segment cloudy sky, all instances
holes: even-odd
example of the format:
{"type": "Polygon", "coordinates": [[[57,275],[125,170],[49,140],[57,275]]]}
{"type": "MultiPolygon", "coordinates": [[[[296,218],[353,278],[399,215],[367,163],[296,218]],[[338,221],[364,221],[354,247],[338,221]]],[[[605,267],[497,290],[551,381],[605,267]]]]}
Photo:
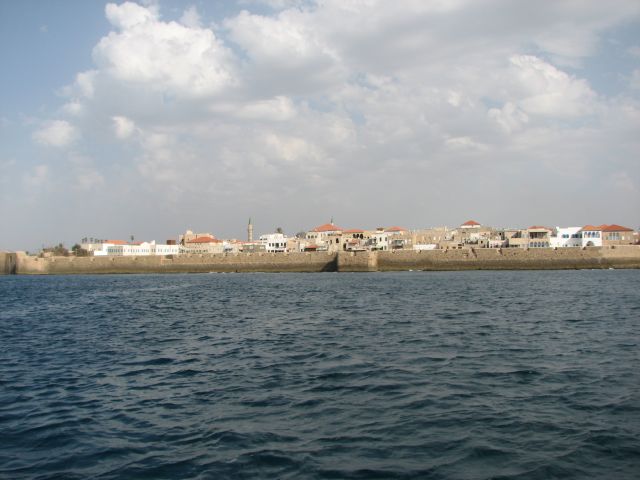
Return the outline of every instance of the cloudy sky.
{"type": "Polygon", "coordinates": [[[0,56],[3,71],[0,93],[0,249],[31,249],[61,241],[69,245],[85,236],[166,240],[187,229],[211,232],[220,237],[245,237],[247,218],[253,216],[256,234],[282,227],[290,234],[334,219],[342,227],[458,225],[471,218],[492,226],[619,224],[640,227],[640,1],[565,0],[534,2],[495,0],[246,0],[219,2],[164,0],[126,3],[74,0],[51,2],[33,1],[0,2],[0,56]]]}

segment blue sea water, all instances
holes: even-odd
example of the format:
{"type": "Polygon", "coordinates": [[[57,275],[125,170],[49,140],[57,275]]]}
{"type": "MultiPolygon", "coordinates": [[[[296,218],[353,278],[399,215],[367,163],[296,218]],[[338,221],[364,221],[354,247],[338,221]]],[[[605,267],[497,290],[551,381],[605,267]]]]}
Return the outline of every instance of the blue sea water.
{"type": "Polygon", "coordinates": [[[404,478],[461,479],[640,478],[640,271],[605,271],[336,273],[316,274],[245,274],[0,277],[0,478],[108,478],[200,479],[299,478],[337,479],[404,478]]]}

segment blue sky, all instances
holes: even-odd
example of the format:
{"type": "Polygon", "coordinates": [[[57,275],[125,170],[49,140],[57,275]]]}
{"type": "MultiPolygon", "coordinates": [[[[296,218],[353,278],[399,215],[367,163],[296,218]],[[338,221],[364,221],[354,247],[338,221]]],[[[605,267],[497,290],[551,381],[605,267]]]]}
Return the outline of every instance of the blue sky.
{"type": "Polygon", "coordinates": [[[29,249],[60,242],[71,245],[84,236],[165,240],[187,229],[209,231],[220,237],[243,237],[249,215],[260,234],[281,226],[290,234],[333,219],[342,226],[367,228],[398,224],[411,228],[459,224],[470,218],[494,226],[617,224],[640,227],[640,4],[636,1],[558,1],[533,4],[507,0],[398,1],[327,0],[322,2],[287,0],[223,2],[151,1],[136,3],[69,0],[0,2],[0,57],[4,63],[0,96],[0,214],[4,220],[0,249],[29,249]]]}

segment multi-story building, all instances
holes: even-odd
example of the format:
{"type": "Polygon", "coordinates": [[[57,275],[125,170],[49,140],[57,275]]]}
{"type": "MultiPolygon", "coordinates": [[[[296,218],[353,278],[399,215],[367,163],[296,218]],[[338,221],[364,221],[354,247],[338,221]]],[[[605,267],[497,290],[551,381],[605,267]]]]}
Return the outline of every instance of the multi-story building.
{"type": "Polygon", "coordinates": [[[188,241],[184,241],[184,244],[180,246],[181,253],[192,254],[217,254],[224,253],[224,242],[212,236],[201,236],[196,238],[192,238],[188,241]]]}
{"type": "Polygon", "coordinates": [[[281,233],[274,233],[270,234],[264,234],[259,237],[259,242],[265,246],[265,251],[269,253],[274,253],[279,252],[283,253],[288,251],[287,244],[287,236],[281,233]]]}
{"type": "Polygon", "coordinates": [[[604,224],[599,226],[587,225],[581,229],[582,239],[582,246],[588,247],[591,246],[609,246],[633,244],[635,240],[633,229],[615,224],[609,225],[604,224]]]}
{"type": "Polygon", "coordinates": [[[308,242],[305,247],[305,250],[324,251],[335,251],[340,250],[340,246],[342,235],[344,229],[335,225],[332,223],[327,223],[314,228],[306,233],[305,238],[308,242]]]}
{"type": "Polygon", "coordinates": [[[551,243],[551,236],[553,229],[547,227],[541,226],[531,226],[526,230],[526,234],[528,239],[528,248],[546,248],[550,247],[551,243]]]}
{"type": "Polygon", "coordinates": [[[513,248],[547,248],[551,246],[551,236],[553,232],[553,229],[542,226],[532,226],[528,228],[520,230],[514,229],[508,229],[503,231],[503,234],[508,247],[513,248]]]}
{"type": "Polygon", "coordinates": [[[581,227],[556,227],[554,234],[550,238],[550,246],[555,248],[578,247],[582,247],[582,236],[581,227]]]}
{"type": "Polygon", "coordinates": [[[350,229],[342,231],[342,249],[346,251],[359,251],[366,250],[365,245],[365,231],[361,229],[350,229]]]}
{"type": "Polygon", "coordinates": [[[215,238],[213,234],[207,232],[205,233],[195,233],[191,230],[187,230],[184,235],[179,235],[177,243],[182,244],[188,243],[195,239],[200,238],[208,237],[215,238]]]}

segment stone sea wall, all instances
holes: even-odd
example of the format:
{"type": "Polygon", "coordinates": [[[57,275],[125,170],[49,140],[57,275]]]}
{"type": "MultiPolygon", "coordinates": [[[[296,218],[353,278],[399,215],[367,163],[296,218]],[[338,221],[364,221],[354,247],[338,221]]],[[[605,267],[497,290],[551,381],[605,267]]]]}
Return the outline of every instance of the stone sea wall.
{"type": "Polygon", "coordinates": [[[423,270],[519,270],[562,269],[627,268],[640,268],[640,246],[617,246],[613,247],[603,247],[552,249],[491,249],[375,252],[343,252],[332,254],[322,252],[296,253],[208,254],[125,257],[59,257],[39,258],[20,254],[0,254],[0,268],[3,273],[34,274],[171,273],[244,272],[315,272],[332,271],[349,272],[423,270]]]}
{"type": "Polygon", "coordinates": [[[363,252],[341,253],[338,259],[338,271],[389,271],[412,270],[521,270],[566,269],[619,268],[640,268],[640,246],[618,246],[616,247],[602,247],[552,249],[475,249],[416,251],[363,252]]]}
{"type": "Polygon", "coordinates": [[[197,273],[220,272],[312,272],[335,271],[336,256],[325,253],[292,253],[286,254],[264,253],[253,253],[251,254],[199,254],[172,256],[104,257],[60,257],[40,258],[23,256],[19,257],[16,272],[18,274],[113,274],[136,273],[197,273]]]}
{"type": "Polygon", "coordinates": [[[14,274],[16,269],[16,253],[0,251],[0,275],[5,275],[14,274]]]}

